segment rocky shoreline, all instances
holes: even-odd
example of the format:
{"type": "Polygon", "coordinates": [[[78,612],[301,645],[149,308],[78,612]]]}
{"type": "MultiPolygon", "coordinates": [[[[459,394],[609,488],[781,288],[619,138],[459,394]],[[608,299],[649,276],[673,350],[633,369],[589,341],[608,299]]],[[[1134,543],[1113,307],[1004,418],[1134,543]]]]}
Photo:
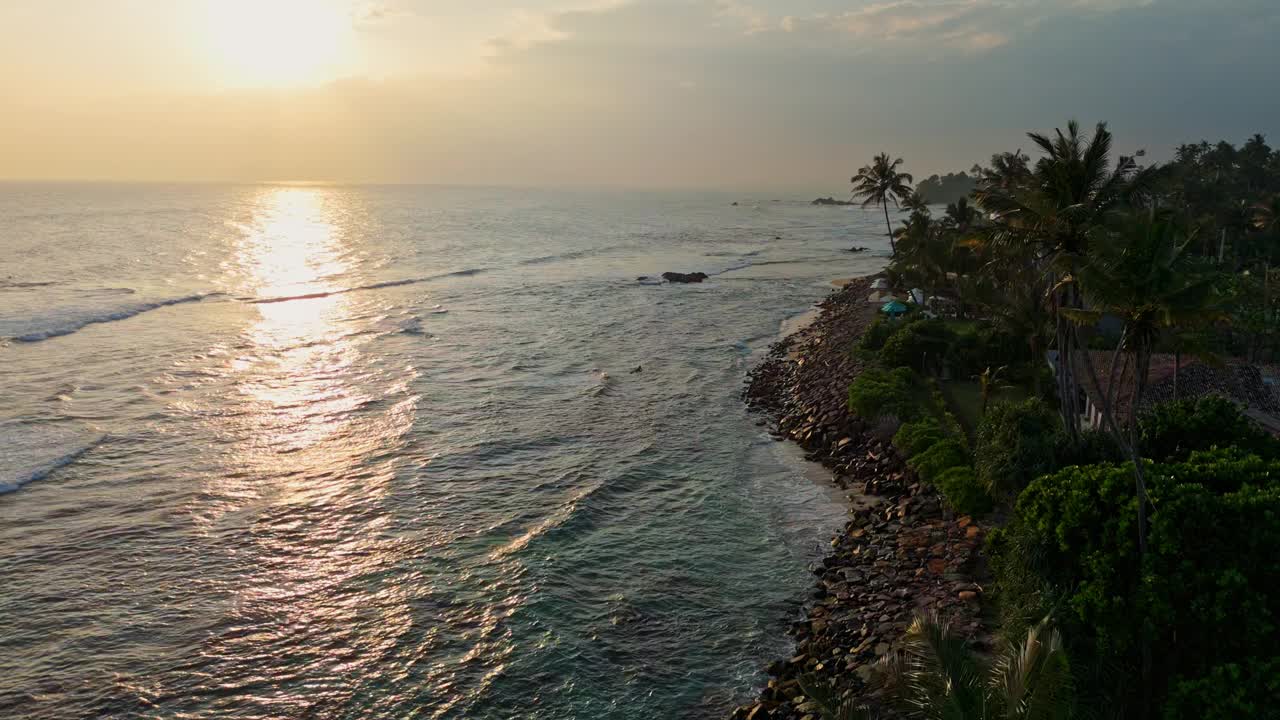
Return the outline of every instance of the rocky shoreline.
{"type": "Polygon", "coordinates": [[[956,517],[943,506],[938,493],[918,481],[884,436],[887,430],[862,421],[847,410],[847,387],[863,366],[852,351],[879,306],[866,301],[873,277],[854,279],[820,303],[821,313],[812,324],[773,345],[766,359],[750,372],[744,398],[751,409],[765,415],[773,424],[776,439],[791,439],[807,451],[807,457],[831,469],[833,481],[850,493],[850,520],[831,542],[831,552],[813,568],[818,580],[804,609],[804,619],[793,623],[788,631],[795,641],[794,655],[768,666],[769,682],[755,702],[736,708],[732,720],[819,720],[817,706],[805,698],[797,680],[802,674],[819,676],[874,707],[881,704],[871,681],[877,660],[892,650],[917,612],[935,612],[949,619],[957,630],[981,647],[989,642],[981,616],[980,557],[982,530],[968,517],[956,517]]]}

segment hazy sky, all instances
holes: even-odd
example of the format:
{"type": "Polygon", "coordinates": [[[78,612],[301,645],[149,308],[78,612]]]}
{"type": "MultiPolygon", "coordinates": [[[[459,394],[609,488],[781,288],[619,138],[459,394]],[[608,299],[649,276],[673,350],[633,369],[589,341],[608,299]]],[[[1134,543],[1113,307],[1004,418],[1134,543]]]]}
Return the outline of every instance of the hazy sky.
{"type": "Polygon", "coordinates": [[[1280,146],[1280,0],[2,0],[0,18],[0,177],[207,180],[302,179],[365,182],[756,188],[844,192],[849,175],[879,149],[903,156],[916,176],[968,167],[998,150],[1027,147],[1023,132],[1062,125],[1069,118],[1110,121],[1121,150],[1145,147],[1159,159],[1177,142],[1267,134],[1280,146]]]}

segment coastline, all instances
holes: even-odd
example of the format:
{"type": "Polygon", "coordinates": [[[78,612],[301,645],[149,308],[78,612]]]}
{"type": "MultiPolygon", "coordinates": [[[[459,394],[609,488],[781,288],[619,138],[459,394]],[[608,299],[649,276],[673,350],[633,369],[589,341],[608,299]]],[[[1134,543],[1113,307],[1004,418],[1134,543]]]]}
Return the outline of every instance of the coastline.
{"type": "Polygon", "coordinates": [[[791,657],[773,662],[766,668],[770,679],[754,701],[732,711],[733,720],[806,720],[817,717],[817,706],[804,697],[797,678],[812,674],[835,683],[873,707],[880,699],[869,686],[877,661],[894,647],[916,613],[938,612],[981,648],[989,644],[980,615],[982,586],[974,582],[983,532],[968,516],[955,517],[942,504],[938,493],[917,479],[874,425],[852,415],[847,408],[847,387],[864,365],[850,350],[874,319],[878,305],[866,301],[874,275],[832,282],[837,288],[818,304],[816,315],[771,346],[765,358],[749,372],[744,398],[750,410],[768,419],[774,439],[796,442],[809,460],[821,463],[830,473],[830,481],[848,494],[850,518],[831,541],[829,553],[812,569],[818,580],[801,610],[803,618],[792,623],[787,631],[796,643],[791,657]]]}

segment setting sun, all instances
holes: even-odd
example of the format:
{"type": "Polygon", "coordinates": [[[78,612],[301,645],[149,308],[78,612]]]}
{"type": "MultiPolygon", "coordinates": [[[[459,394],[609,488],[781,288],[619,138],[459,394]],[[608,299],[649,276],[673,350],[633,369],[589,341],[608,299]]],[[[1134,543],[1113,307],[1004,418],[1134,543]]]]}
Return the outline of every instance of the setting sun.
{"type": "Polygon", "coordinates": [[[212,62],[225,83],[238,86],[280,87],[316,84],[330,79],[340,71],[351,41],[351,19],[348,6],[324,0],[274,0],[267,2],[252,0],[215,0],[205,5],[202,27],[212,62]]]}

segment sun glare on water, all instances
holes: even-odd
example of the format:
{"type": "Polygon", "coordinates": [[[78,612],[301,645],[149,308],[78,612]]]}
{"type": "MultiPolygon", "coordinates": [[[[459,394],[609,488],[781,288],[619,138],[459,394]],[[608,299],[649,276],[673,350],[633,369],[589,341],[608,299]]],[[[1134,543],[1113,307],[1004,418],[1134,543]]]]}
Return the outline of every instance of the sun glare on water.
{"type": "Polygon", "coordinates": [[[290,87],[317,84],[331,79],[339,74],[350,50],[352,23],[349,4],[335,0],[207,0],[200,22],[200,29],[208,46],[211,61],[222,80],[229,85],[253,87],[290,87]]]}

